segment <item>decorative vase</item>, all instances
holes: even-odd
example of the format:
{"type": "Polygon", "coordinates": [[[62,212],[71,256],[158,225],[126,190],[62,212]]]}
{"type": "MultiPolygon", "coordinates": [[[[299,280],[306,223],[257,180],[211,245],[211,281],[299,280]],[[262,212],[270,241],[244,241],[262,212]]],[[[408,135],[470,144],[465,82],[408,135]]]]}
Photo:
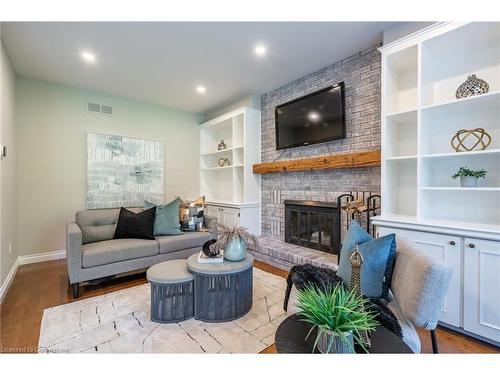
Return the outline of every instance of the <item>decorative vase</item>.
{"type": "Polygon", "coordinates": [[[221,151],[226,149],[227,147],[223,139],[222,139],[218,145],[218,151],[221,151]]]}
{"type": "Polygon", "coordinates": [[[471,176],[461,176],[460,179],[461,187],[477,187],[477,182],[478,178],[471,176]]]}
{"type": "Polygon", "coordinates": [[[456,92],[456,98],[459,99],[465,98],[476,95],[484,94],[489,91],[489,86],[487,82],[479,78],[475,74],[471,74],[473,75],[468,76],[467,80],[459,86],[456,92]]]}
{"type": "Polygon", "coordinates": [[[241,261],[245,259],[246,255],[247,246],[245,241],[241,237],[237,237],[230,240],[227,244],[224,249],[223,255],[226,260],[234,262],[241,261]]]}
{"type": "Polygon", "coordinates": [[[324,354],[350,354],[355,353],[354,346],[353,334],[350,332],[344,334],[344,337],[335,334],[331,331],[319,329],[318,333],[317,342],[317,347],[320,352],[324,354]]]}

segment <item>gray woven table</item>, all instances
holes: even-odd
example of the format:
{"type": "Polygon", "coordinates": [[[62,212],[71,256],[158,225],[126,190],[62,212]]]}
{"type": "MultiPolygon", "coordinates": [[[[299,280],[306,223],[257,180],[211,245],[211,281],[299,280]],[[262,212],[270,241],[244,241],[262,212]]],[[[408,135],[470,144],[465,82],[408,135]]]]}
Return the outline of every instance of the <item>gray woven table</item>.
{"type": "Polygon", "coordinates": [[[193,276],[187,269],[186,264],[186,260],[172,260],[156,264],[147,270],[147,278],[151,285],[151,320],[160,323],[172,323],[182,321],[193,317],[194,308],[193,297],[193,276]]]}
{"type": "Polygon", "coordinates": [[[208,322],[222,322],[234,320],[246,314],[252,308],[253,272],[253,268],[254,258],[248,253],[245,260],[238,262],[231,262],[224,260],[224,263],[198,263],[197,259],[198,253],[188,258],[187,263],[187,268],[194,276],[195,305],[194,314],[196,319],[208,322]]]}

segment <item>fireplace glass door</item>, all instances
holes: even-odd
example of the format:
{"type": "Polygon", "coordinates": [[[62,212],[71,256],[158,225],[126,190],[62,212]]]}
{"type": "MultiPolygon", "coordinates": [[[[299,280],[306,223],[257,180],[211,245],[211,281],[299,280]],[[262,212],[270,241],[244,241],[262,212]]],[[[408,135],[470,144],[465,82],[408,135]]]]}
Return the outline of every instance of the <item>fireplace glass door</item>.
{"type": "Polygon", "coordinates": [[[324,208],[316,207],[298,207],[286,206],[286,213],[285,240],[287,242],[331,253],[332,252],[337,253],[338,249],[338,239],[336,239],[335,226],[338,222],[337,211],[328,206],[326,213],[324,208]]]}

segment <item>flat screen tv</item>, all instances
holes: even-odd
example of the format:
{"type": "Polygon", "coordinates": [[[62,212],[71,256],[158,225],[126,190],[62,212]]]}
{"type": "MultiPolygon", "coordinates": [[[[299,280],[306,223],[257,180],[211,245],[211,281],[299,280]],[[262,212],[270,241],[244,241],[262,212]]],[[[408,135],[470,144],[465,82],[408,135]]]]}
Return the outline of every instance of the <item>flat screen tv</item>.
{"type": "Polygon", "coordinates": [[[326,142],[346,138],[345,110],[345,103],[344,82],[337,84],[308,95],[280,105],[275,108],[276,134],[276,149],[283,149],[326,142]]]}

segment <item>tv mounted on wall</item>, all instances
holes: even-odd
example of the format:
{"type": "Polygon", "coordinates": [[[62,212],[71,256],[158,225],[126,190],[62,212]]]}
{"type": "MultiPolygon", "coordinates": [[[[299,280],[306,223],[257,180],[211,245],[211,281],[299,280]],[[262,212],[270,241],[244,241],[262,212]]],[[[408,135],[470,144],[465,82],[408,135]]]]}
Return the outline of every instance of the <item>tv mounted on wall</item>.
{"type": "Polygon", "coordinates": [[[280,105],[275,108],[276,138],[276,149],[283,149],[320,143],[346,138],[345,107],[345,95],[344,82],[342,82],[305,96],[280,105]]]}

